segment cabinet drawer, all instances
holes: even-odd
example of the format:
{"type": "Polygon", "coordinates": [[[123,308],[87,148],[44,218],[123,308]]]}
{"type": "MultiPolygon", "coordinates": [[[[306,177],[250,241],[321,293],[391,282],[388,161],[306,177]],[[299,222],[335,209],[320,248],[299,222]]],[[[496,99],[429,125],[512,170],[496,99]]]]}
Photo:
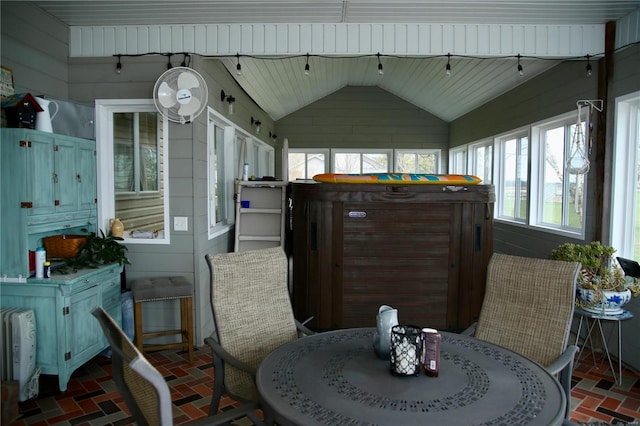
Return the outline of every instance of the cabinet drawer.
{"type": "Polygon", "coordinates": [[[58,224],[58,229],[69,228],[67,227],[79,226],[76,224],[85,224],[92,220],[95,221],[96,214],[95,210],[87,210],[41,215],[28,216],[28,226],[34,226],[45,225],[53,223],[58,224]]]}

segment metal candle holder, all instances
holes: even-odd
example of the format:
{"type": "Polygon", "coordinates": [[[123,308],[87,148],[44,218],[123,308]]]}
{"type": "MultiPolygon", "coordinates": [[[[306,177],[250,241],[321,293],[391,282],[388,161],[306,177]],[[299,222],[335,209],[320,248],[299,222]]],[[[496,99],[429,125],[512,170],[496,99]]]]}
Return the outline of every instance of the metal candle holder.
{"type": "Polygon", "coordinates": [[[391,338],[390,363],[392,374],[402,376],[416,376],[420,374],[421,368],[420,360],[421,348],[421,328],[409,325],[397,325],[392,327],[391,338]]]}

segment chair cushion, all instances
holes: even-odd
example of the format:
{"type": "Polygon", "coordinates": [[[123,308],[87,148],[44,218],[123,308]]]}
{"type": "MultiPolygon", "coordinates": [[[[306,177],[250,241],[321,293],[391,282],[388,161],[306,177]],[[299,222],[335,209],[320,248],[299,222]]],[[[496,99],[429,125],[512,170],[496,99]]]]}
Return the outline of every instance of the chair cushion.
{"type": "Polygon", "coordinates": [[[139,302],[192,297],[193,295],[193,286],[184,277],[178,276],[172,277],[157,277],[136,279],[131,283],[131,287],[134,301],[139,302]]]}

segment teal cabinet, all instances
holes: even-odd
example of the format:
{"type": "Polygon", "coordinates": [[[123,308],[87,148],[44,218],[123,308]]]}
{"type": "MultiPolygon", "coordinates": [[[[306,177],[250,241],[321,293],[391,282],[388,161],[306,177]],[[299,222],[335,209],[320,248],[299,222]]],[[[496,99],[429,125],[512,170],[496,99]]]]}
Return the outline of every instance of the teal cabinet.
{"type": "Polygon", "coordinates": [[[120,302],[120,274],[123,268],[119,265],[110,265],[99,269],[85,270],[66,275],[54,274],[50,279],[30,279],[25,283],[0,283],[1,307],[33,308],[36,319],[36,364],[44,374],[58,375],[60,391],[65,391],[71,374],[79,367],[109,346],[97,321],[90,313],[95,306],[102,306],[115,319],[118,324],[122,325],[120,302]]]}
{"type": "Polygon", "coordinates": [[[0,173],[1,192],[0,201],[0,221],[2,236],[0,243],[0,278],[29,277],[28,250],[35,250],[41,238],[47,235],[78,232],[80,228],[96,231],[97,199],[95,141],[31,130],[2,128],[1,132],[0,147],[1,168],[0,173]]]}

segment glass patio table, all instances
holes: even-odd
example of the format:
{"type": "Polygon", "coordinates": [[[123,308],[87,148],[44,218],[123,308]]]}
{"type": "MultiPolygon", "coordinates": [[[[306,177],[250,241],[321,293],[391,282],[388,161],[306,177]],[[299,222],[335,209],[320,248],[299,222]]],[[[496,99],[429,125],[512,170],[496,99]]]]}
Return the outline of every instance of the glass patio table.
{"type": "Polygon", "coordinates": [[[372,345],[374,328],[359,328],[325,332],[302,338],[279,347],[267,356],[257,370],[256,382],[267,422],[282,425],[417,425],[421,424],[480,425],[553,425],[562,423],[567,402],[559,382],[538,364],[505,348],[462,335],[442,332],[440,373],[438,377],[416,376],[399,377],[391,374],[389,362],[376,357],[372,345]]]}

